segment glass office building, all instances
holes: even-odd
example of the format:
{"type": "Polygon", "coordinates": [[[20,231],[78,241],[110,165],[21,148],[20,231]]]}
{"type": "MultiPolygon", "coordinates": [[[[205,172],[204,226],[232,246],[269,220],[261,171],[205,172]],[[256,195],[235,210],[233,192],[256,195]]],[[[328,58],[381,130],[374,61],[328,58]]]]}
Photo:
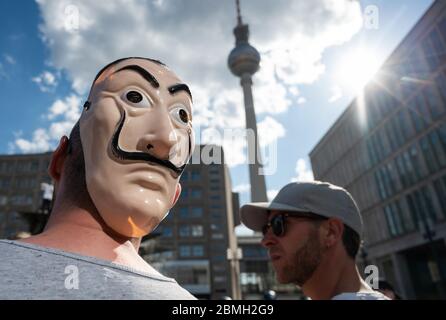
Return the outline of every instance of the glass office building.
{"type": "Polygon", "coordinates": [[[315,179],[328,181],[343,186],[352,193],[362,212],[365,228],[364,249],[358,260],[363,264],[376,264],[381,276],[392,283],[405,298],[446,298],[446,154],[446,2],[436,0],[386,61],[376,76],[366,87],[363,94],[355,99],[310,153],[315,179]]]}

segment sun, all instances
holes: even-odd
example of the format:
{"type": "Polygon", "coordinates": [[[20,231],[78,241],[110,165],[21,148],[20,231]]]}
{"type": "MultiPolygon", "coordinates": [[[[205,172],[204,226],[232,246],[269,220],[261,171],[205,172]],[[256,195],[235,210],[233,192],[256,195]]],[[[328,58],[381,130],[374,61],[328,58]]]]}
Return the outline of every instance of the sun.
{"type": "Polygon", "coordinates": [[[342,57],[338,64],[335,76],[338,85],[346,91],[349,91],[355,94],[360,94],[368,82],[372,80],[376,74],[380,66],[377,54],[373,50],[362,47],[350,51],[342,57]]]}

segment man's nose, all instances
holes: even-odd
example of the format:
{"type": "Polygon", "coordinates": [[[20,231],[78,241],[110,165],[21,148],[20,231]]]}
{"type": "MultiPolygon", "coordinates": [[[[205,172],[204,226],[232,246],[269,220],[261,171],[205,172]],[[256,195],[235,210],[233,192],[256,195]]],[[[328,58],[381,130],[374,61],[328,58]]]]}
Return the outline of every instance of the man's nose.
{"type": "Polygon", "coordinates": [[[145,134],[140,140],[138,144],[138,149],[151,155],[163,160],[169,160],[171,151],[174,147],[177,142],[178,138],[169,116],[164,114],[157,117],[152,115],[151,121],[147,124],[150,128],[149,133],[145,134]]]}
{"type": "Polygon", "coordinates": [[[271,228],[268,228],[261,241],[261,243],[264,247],[268,248],[271,246],[275,245],[277,242],[277,240],[274,234],[272,233],[271,228]]]}

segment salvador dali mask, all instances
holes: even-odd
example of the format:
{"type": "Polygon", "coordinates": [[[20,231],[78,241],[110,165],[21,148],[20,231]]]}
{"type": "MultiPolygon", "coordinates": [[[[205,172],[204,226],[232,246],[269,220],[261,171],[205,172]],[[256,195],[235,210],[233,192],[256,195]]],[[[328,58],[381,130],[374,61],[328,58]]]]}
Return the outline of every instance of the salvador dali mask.
{"type": "Polygon", "coordinates": [[[194,149],[194,136],[192,126],[192,99],[188,87],[164,65],[144,59],[132,58],[118,63],[106,69],[96,81],[90,93],[89,100],[85,105],[80,120],[80,130],[85,162],[86,184],[92,200],[105,223],[116,232],[126,237],[140,237],[149,233],[161,222],[173,205],[179,194],[179,178],[194,149]]]}

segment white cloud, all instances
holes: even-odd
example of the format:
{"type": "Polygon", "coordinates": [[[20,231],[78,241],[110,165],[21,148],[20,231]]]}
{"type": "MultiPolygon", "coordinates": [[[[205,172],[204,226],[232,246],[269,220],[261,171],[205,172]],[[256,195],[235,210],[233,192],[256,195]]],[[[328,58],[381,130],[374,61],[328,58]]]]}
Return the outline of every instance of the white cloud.
{"type": "Polygon", "coordinates": [[[294,182],[309,181],[313,181],[314,179],[313,173],[311,169],[312,168],[307,167],[307,162],[305,159],[301,158],[296,162],[295,172],[297,177],[292,178],[291,181],[294,182]]]}
{"type": "Polygon", "coordinates": [[[264,147],[272,143],[276,143],[278,139],[285,136],[285,129],[282,124],[270,116],[266,116],[264,120],[263,120],[257,124],[258,132],[259,137],[260,147],[264,147]]]}
{"type": "Polygon", "coordinates": [[[297,101],[297,104],[303,104],[307,102],[305,101],[307,101],[305,97],[299,97],[297,101]]]}
{"type": "Polygon", "coordinates": [[[15,141],[15,146],[19,148],[21,152],[26,153],[35,153],[47,151],[50,149],[50,138],[46,129],[39,128],[34,131],[33,136],[31,140],[26,140],[18,137],[15,141]]]}
{"type": "Polygon", "coordinates": [[[17,148],[21,153],[32,153],[48,151],[55,148],[60,138],[64,135],[68,136],[72,128],[80,116],[81,112],[81,98],[73,94],[62,100],[60,99],[56,100],[50,107],[47,114],[43,118],[49,120],[48,129],[39,128],[34,131],[32,138],[28,140],[21,137],[22,133],[21,131],[15,134],[15,142],[9,145],[10,152],[14,152],[17,148]]]}
{"type": "Polygon", "coordinates": [[[333,103],[342,98],[343,96],[341,88],[338,86],[333,86],[331,89],[331,95],[328,101],[330,102],[328,103],[333,103]]]}
{"type": "Polygon", "coordinates": [[[255,233],[250,229],[245,226],[246,225],[241,224],[235,228],[235,232],[236,236],[251,236],[255,233]]]}
{"type": "Polygon", "coordinates": [[[273,201],[271,200],[276,196],[279,191],[280,190],[276,190],[272,189],[274,190],[269,190],[268,189],[267,194],[269,201],[273,201]]]}
{"type": "MultiPolygon", "coordinates": [[[[239,82],[227,68],[227,57],[234,44],[232,30],[236,22],[234,1],[203,1],[195,0],[181,1],[161,0],[151,1],[129,0],[100,1],[78,0],[37,0],[42,18],[40,29],[42,38],[50,50],[51,58],[51,67],[59,71],[64,70],[71,81],[73,90],[79,95],[85,94],[98,70],[111,61],[126,56],[146,56],[160,59],[172,68],[191,88],[194,98],[194,127],[203,134],[207,128],[221,132],[227,129],[239,129],[245,126],[242,94],[239,82]],[[79,29],[67,31],[66,24],[73,13],[65,11],[68,6],[75,6],[79,13],[79,29]]],[[[250,41],[262,54],[261,69],[253,78],[253,88],[254,102],[257,116],[262,114],[269,115],[286,112],[293,103],[287,95],[288,91],[301,104],[304,98],[297,98],[299,93],[298,86],[314,82],[325,70],[322,60],[323,53],[327,48],[344,43],[360,30],[362,18],[359,2],[348,0],[278,1],[260,0],[241,2],[243,20],[250,25],[250,41]]],[[[245,162],[246,143],[242,137],[234,141],[222,138],[221,144],[225,149],[226,161],[231,167],[245,162]]],[[[263,124],[271,126],[278,138],[284,133],[281,127],[268,120],[263,124]]],[[[55,114],[64,106],[60,105],[54,108],[55,114]]],[[[205,143],[209,137],[201,137],[205,143]]]]}
{"type": "Polygon", "coordinates": [[[80,107],[81,99],[77,96],[73,94],[67,97],[63,100],[59,99],[54,102],[48,111],[47,117],[50,121],[58,117],[63,116],[65,119],[74,123],[77,121],[80,116],[81,111],[80,107]]]}
{"type": "Polygon", "coordinates": [[[32,78],[32,81],[36,83],[39,87],[42,92],[49,92],[54,90],[54,89],[57,85],[56,75],[48,71],[44,71],[38,76],[32,78]]]}
{"type": "Polygon", "coordinates": [[[12,65],[16,64],[16,60],[10,55],[6,54],[4,54],[4,57],[5,61],[12,65]]]}
{"type": "MultiPolygon", "coordinates": [[[[210,2],[191,0],[186,2],[162,1],[117,0],[110,2],[79,0],[63,0],[59,1],[37,0],[43,19],[40,29],[44,40],[51,50],[53,67],[67,70],[75,89],[80,93],[85,93],[96,72],[105,64],[119,57],[137,55],[159,57],[190,82],[206,87],[214,81],[226,88],[233,78],[226,67],[226,59],[234,42],[232,29],[235,24],[235,3],[226,1],[210,2]],[[65,8],[75,5],[79,12],[79,31],[68,33],[64,25],[71,17],[65,8]]],[[[360,28],[363,21],[358,1],[338,0],[290,1],[285,0],[263,1],[242,2],[242,14],[245,22],[250,24],[252,43],[262,52],[262,69],[269,69],[266,77],[256,77],[254,82],[276,82],[276,77],[287,84],[312,83],[323,71],[321,57],[325,48],[347,42],[360,28]]]]}

